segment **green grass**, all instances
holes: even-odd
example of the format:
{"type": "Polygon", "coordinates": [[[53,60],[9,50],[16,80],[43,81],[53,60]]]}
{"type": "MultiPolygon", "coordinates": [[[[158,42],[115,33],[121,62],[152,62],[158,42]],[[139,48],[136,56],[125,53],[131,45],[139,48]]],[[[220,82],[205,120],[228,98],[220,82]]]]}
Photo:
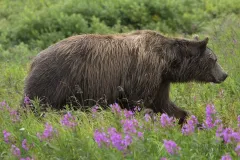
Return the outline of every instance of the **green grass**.
{"type": "Polygon", "coordinates": [[[200,122],[205,122],[205,108],[207,104],[214,104],[217,111],[217,116],[222,120],[225,127],[231,127],[237,129],[237,117],[240,113],[240,75],[240,52],[239,48],[240,42],[240,33],[239,4],[236,0],[225,1],[213,1],[209,2],[201,1],[195,3],[191,1],[175,2],[169,0],[166,6],[161,8],[159,2],[153,1],[147,5],[147,1],[140,3],[133,3],[127,0],[119,2],[110,3],[110,1],[89,2],[90,9],[86,0],[77,6],[75,1],[43,1],[4,1],[0,1],[0,102],[5,101],[12,109],[20,111],[20,121],[13,122],[9,110],[0,105],[0,159],[19,159],[11,153],[11,144],[4,142],[3,129],[11,133],[11,142],[21,149],[21,157],[32,157],[36,159],[116,159],[159,159],[164,156],[170,159],[220,159],[222,155],[229,153],[233,159],[238,159],[237,155],[234,150],[237,144],[224,144],[215,137],[216,129],[195,131],[193,135],[187,136],[182,135],[180,126],[169,128],[160,127],[159,115],[154,123],[145,121],[141,112],[136,114],[135,117],[141,126],[138,130],[145,133],[143,139],[134,136],[132,144],[123,152],[108,146],[99,147],[94,140],[94,133],[95,129],[107,131],[108,127],[115,127],[119,132],[123,132],[121,121],[124,117],[113,114],[110,109],[99,112],[93,117],[91,112],[70,111],[76,119],[77,126],[73,129],[62,126],[60,121],[66,111],[57,112],[50,109],[43,117],[36,116],[30,111],[24,111],[19,106],[23,95],[24,79],[26,77],[31,59],[41,50],[45,47],[63,38],[74,34],[99,32],[103,33],[127,31],[138,28],[143,29],[153,29],[161,31],[169,35],[183,36],[187,32],[187,37],[191,37],[191,33],[197,32],[202,39],[206,36],[210,37],[209,46],[217,54],[219,62],[229,75],[225,82],[218,84],[204,84],[200,83],[172,84],[171,89],[171,99],[178,105],[197,117],[200,122]],[[178,155],[173,156],[168,154],[163,144],[163,139],[174,140],[181,149],[178,155]],[[37,133],[42,133],[46,122],[52,125],[56,132],[51,139],[42,141],[38,140],[37,133]],[[24,150],[21,143],[23,139],[27,139],[27,143],[31,146],[28,152],[24,150]],[[199,22],[198,30],[190,28],[199,22]],[[200,5],[199,10],[194,10],[194,5],[200,5]],[[160,8],[162,17],[156,13],[160,8]],[[108,8],[107,12],[103,12],[104,6],[108,8]],[[123,6],[119,11],[115,6],[123,6]],[[134,8],[133,12],[129,13],[130,8],[134,8]],[[173,12],[174,7],[177,12],[173,12]]]}

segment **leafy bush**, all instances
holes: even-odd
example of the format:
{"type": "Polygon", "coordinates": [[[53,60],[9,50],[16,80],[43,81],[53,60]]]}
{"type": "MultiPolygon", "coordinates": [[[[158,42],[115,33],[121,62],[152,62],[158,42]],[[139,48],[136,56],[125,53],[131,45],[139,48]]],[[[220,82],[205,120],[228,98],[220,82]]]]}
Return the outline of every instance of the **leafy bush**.
{"type": "Polygon", "coordinates": [[[6,1],[2,1],[0,20],[3,24],[0,28],[0,42],[8,47],[18,44],[22,42],[27,43],[32,48],[39,47],[42,49],[59,40],[75,34],[88,33],[100,33],[123,32],[136,29],[148,29],[157,30],[166,33],[179,33],[190,34],[198,32],[214,18],[218,18],[230,14],[239,14],[240,6],[237,2],[239,0],[222,1],[220,2],[216,0],[212,1],[199,1],[189,0],[177,1],[171,0],[167,1],[163,0],[158,1],[138,0],[134,1],[128,0],[117,1],[107,0],[91,1],[85,0],[79,1],[75,0],[63,1],[64,0],[56,1],[32,1],[29,4],[23,1],[6,1]]]}

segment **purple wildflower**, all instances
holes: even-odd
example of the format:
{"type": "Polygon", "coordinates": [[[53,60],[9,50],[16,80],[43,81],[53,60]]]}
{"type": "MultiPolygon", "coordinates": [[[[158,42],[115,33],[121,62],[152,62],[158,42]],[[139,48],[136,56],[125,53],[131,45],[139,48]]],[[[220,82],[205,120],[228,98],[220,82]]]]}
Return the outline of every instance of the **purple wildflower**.
{"type": "Polygon", "coordinates": [[[29,97],[25,95],[24,100],[24,104],[29,105],[30,103],[30,98],[29,97]]]}
{"type": "Polygon", "coordinates": [[[50,124],[46,123],[45,126],[44,132],[42,134],[38,133],[37,134],[37,135],[40,140],[47,139],[48,139],[52,138],[53,134],[54,131],[52,126],[50,124]]]}
{"type": "Polygon", "coordinates": [[[11,150],[12,154],[16,156],[16,157],[20,157],[21,153],[19,148],[14,145],[12,145],[11,150]]]}
{"type": "Polygon", "coordinates": [[[0,106],[2,107],[6,106],[6,101],[2,101],[1,103],[0,101],[0,106]]]}
{"type": "Polygon", "coordinates": [[[239,157],[240,155],[240,145],[239,143],[235,149],[235,151],[239,157]]]}
{"type": "Polygon", "coordinates": [[[170,140],[164,140],[164,145],[168,153],[172,155],[177,154],[178,154],[179,149],[180,151],[180,147],[178,147],[176,143],[174,141],[170,140]]]}
{"type": "Polygon", "coordinates": [[[188,124],[185,124],[182,128],[182,133],[185,135],[189,135],[193,133],[195,128],[195,127],[190,119],[187,123],[188,124]]]}
{"type": "Polygon", "coordinates": [[[193,124],[196,125],[198,124],[198,118],[197,120],[196,116],[192,115],[190,118],[191,121],[192,119],[193,124]]]}
{"type": "Polygon", "coordinates": [[[142,109],[138,106],[134,107],[134,109],[135,112],[140,112],[141,110],[142,109]]]}
{"type": "Polygon", "coordinates": [[[6,143],[9,143],[9,136],[12,134],[6,131],[7,130],[3,130],[4,140],[6,143]]]}
{"type": "Polygon", "coordinates": [[[232,136],[236,143],[239,143],[240,141],[240,132],[234,132],[233,131],[232,136]]]}
{"type": "Polygon", "coordinates": [[[206,116],[210,116],[216,113],[216,111],[214,105],[210,104],[209,103],[206,107],[206,116]]]}
{"type": "Polygon", "coordinates": [[[75,119],[71,114],[69,111],[67,114],[65,114],[61,120],[61,124],[64,126],[71,128],[75,127],[77,125],[75,121],[75,119]]]}
{"type": "Polygon", "coordinates": [[[124,113],[125,118],[132,118],[134,114],[132,111],[129,111],[125,109],[124,112],[124,113]]]}
{"type": "Polygon", "coordinates": [[[46,138],[52,137],[53,128],[50,124],[46,123],[45,125],[45,129],[43,133],[43,137],[46,138]]]}
{"type": "Polygon", "coordinates": [[[221,160],[232,160],[231,156],[229,154],[225,154],[227,155],[222,156],[221,160]]]}
{"type": "Polygon", "coordinates": [[[121,109],[120,106],[116,103],[112,104],[109,106],[112,108],[112,112],[116,114],[120,114],[121,113],[121,109]]]}
{"type": "Polygon", "coordinates": [[[136,127],[138,127],[138,121],[135,119],[125,119],[127,120],[122,120],[121,122],[123,126],[124,133],[136,133],[137,132],[136,127]]]}
{"type": "Polygon", "coordinates": [[[214,127],[213,118],[209,116],[207,116],[205,122],[204,127],[210,129],[214,127]]]}
{"type": "Polygon", "coordinates": [[[29,145],[28,147],[27,140],[25,138],[22,142],[22,148],[26,150],[27,152],[29,149],[29,145]]]}
{"type": "Polygon", "coordinates": [[[98,108],[100,107],[96,105],[94,106],[93,106],[91,111],[93,112],[91,113],[96,113],[98,108]]]}
{"type": "Polygon", "coordinates": [[[139,138],[143,138],[143,133],[142,132],[138,132],[137,135],[139,138]]]}
{"type": "Polygon", "coordinates": [[[159,159],[161,160],[167,160],[167,158],[163,157],[161,158],[159,159]]]}
{"type": "Polygon", "coordinates": [[[161,126],[164,127],[169,127],[174,126],[174,123],[173,122],[175,121],[173,117],[169,117],[167,114],[163,113],[160,118],[161,126]]]}
{"type": "Polygon", "coordinates": [[[222,120],[218,118],[217,118],[214,123],[214,126],[218,126],[222,124],[222,120]]]}
{"type": "Polygon", "coordinates": [[[94,117],[95,117],[98,109],[100,107],[96,105],[91,109],[92,115],[94,117]]]}
{"type": "Polygon", "coordinates": [[[227,128],[223,129],[223,125],[221,125],[223,124],[219,125],[216,132],[216,136],[219,138],[222,138],[226,144],[229,143],[239,143],[240,141],[240,132],[236,132],[231,128],[227,128]]]}
{"type": "Polygon", "coordinates": [[[125,149],[126,148],[123,138],[122,140],[122,136],[121,134],[117,132],[115,128],[109,128],[108,131],[110,138],[111,141],[113,146],[114,147],[121,151],[125,149]]]}
{"type": "Polygon", "coordinates": [[[187,124],[185,124],[182,128],[182,133],[185,135],[189,135],[193,133],[195,128],[195,125],[197,125],[198,121],[196,117],[193,115],[191,117],[187,122],[187,124]]]}
{"type": "Polygon", "coordinates": [[[222,136],[225,143],[228,143],[232,142],[232,137],[233,139],[232,134],[234,131],[230,128],[225,128],[222,133],[222,136]]]}
{"type": "Polygon", "coordinates": [[[124,147],[125,146],[129,146],[132,142],[132,137],[131,136],[127,134],[123,140],[124,147]]]}
{"type": "Polygon", "coordinates": [[[97,129],[94,133],[94,139],[97,143],[100,148],[102,145],[102,143],[104,143],[108,146],[110,142],[110,141],[107,136],[105,132],[99,132],[97,129]]]}
{"type": "Polygon", "coordinates": [[[130,134],[126,133],[124,138],[123,135],[121,133],[117,132],[116,128],[112,127],[108,128],[108,133],[103,132],[99,132],[97,129],[94,133],[94,138],[95,142],[99,145],[97,146],[101,147],[103,143],[104,144],[108,146],[111,144],[111,146],[121,151],[125,150],[132,142],[132,136],[130,134]]]}
{"type": "Polygon", "coordinates": [[[148,122],[152,119],[151,118],[149,114],[145,114],[144,117],[146,122],[148,122]]]}
{"type": "Polygon", "coordinates": [[[214,116],[214,115],[216,112],[214,105],[210,104],[209,103],[206,107],[206,119],[204,124],[203,125],[205,128],[210,129],[211,129],[217,125],[219,125],[221,122],[222,121],[214,116]]]}
{"type": "Polygon", "coordinates": [[[17,111],[15,110],[11,110],[10,113],[11,120],[14,122],[16,122],[20,121],[20,117],[17,111]]]}

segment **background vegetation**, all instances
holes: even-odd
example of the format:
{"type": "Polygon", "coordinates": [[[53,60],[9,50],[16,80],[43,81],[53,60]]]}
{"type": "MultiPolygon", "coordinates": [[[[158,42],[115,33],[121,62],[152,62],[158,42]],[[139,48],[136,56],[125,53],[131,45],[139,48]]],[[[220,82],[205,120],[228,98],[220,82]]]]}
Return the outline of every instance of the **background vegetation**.
{"type": "MultiPolygon", "coordinates": [[[[199,84],[195,83],[181,84],[174,84],[171,89],[171,97],[175,103],[198,117],[199,121],[203,123],[205,116],[205,105],[214,104],[218,112],[218,116],[222,119],[225,126],[236,127],[237,117],[240,112],[240,82],[239,70],[240,52],[239,48],[240,34],[240,5],[239,0],[198,0],[183,0],[179,1],[171,0],[120,0],[80,0],[17,0],[0,0],[0,102],[6,101],[11,108],[18,109],[22,97],[24,81],[31,60],[38,52],[52,44],[68,36],[85,33],[113,33],[126,32],[138,29],[149,29],[158,31],[166,35],[191,38],[193,34],[198,34],[202,39],[206,36],[210,37],[209,45],[218,56],[219,62],[229,75],[228,79],[223,84],[199,84]]],[[[107,128],[111,126],[119,127],[119,119],[108,110],[99,113],[97,118],[93,119],[92,113],[85,113],[78,111],[72,113],[77,117],[78,127],[73,131],[62,127],[59,121],[63,115],[52,111],[47,112],[44,118],[35,117],[31,112],[21,116],[19,122],[12,122],[11,111],[4,109],[5,105],[0,106],[0,132],[6,130],[12,134],[15,143],[19,148],[24,138],[35,145],[28,152],[21,149],[23,158],[29,156],[35,159],[149,159],[158,159],[164,156],[170,159],[219,159],[224,154],[228,153],[237,160],[237,154],[232,146],[215,142],[215,131],[204,131],[198,132],[191,136],[182,136],[181,131],[177,126],[171,130],[158,128],[156,133],[154,127],[144,131],[144,140],[136,140],[131,146],[127,154],[112,148],[99,148],[93,139],[94,130],[102,127],[107,128]],[[46,122],[51,123],[58,131],[58,137],[48,142],[40,142],[35,134],[42,131],[46,122]],[[163,149],[163,139],[174,139],[182,149],[180,156],[172,157],[163,149]]],[[[0,157],[6,159],[20,159],[11,153],[11,145],[5,143],[3,134],[0,138],[0,157]]],[[[146,123],[140,113],[136,118],[141,123],[146,123]]]]}

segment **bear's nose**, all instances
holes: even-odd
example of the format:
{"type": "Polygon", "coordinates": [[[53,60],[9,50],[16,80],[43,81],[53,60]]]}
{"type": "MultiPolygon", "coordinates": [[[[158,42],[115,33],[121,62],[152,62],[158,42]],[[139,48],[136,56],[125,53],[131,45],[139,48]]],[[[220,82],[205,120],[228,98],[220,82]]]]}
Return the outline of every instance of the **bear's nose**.
{"type": "Polygon", "coordinates": [[[228,76],[227,72],[226,74],[225,72],[222,77],[222,81],[224,81],[228,76]]]}

